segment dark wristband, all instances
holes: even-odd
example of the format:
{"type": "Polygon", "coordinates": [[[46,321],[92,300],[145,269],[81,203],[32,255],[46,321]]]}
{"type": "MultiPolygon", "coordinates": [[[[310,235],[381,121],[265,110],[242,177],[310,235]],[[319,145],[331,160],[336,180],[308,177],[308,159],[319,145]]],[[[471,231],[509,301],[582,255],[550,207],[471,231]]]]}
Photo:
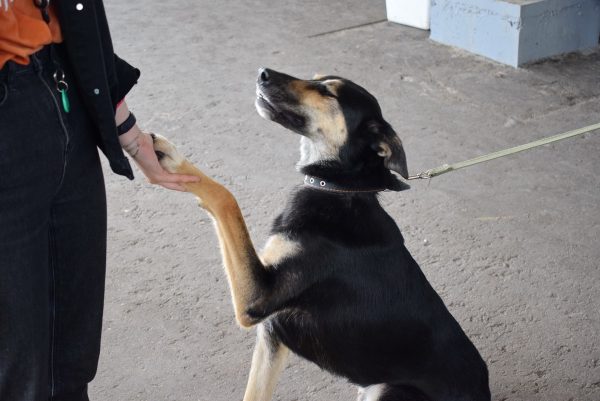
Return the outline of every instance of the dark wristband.
{"type": "Polygon", "coordinates": [[[133,113],[131,112],[130,111],[129,115],[125,121],[124,121],[119,125],[117,127],[118,134],[119,136],[124,134],[133,128],[133,127],[136,123],[136,119],[133,113]]]}

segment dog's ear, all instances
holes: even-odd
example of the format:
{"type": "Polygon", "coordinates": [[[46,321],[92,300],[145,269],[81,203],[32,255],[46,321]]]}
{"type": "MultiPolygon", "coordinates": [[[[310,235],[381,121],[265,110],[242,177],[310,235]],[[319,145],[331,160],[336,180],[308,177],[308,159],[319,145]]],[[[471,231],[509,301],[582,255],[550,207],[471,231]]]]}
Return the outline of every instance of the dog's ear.
{"type": "Polygon", "coordinates": [[[406,156],[400,139],[390,125],[384,122],[372,121],[367,124],[368,129],[374,140],[371,146],[373,150],[377,152],[377,155],[383,158],[384,166],[390,170],[394,171],[404,178],[408,179],[408,170],[406,156]]]}

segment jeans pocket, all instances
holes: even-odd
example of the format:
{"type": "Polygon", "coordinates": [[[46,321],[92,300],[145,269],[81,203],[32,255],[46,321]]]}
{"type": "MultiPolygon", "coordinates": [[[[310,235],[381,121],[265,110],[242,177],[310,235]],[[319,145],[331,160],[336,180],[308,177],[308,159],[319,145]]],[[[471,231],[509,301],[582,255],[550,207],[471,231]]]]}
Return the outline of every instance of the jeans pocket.
{"type": "Polygon", "coordinates": [[[23,74],[11,80],[9,85],[0,86],[0,100],[4,99],[0,106],[0,191],[32,183],[38,180],[49,180],[54,178],[48,174],[56,174],[60,178],[64,161],[64,135],[53,104],[47,90],[38,79],[35,74],[23,74]]]}

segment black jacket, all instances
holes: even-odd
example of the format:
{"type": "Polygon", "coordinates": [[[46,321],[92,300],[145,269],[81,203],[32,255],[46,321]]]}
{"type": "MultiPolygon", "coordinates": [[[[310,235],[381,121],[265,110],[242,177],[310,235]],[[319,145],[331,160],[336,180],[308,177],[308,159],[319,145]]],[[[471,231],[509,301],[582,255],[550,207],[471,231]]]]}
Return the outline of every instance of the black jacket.
{"type": "Polygon", "coordinates": [[[86,107],[98,132],[98,145],[108,159],[112,170],[116,173],[133,179],[132,169],[120,146],[115,123],[115,109],[117,104],[137,82],[140,72],[114,54],[108,25],[102,0],[62,0],[54,2],[58,17],[68,58],[74,72],[76,82],[86,107]]]}

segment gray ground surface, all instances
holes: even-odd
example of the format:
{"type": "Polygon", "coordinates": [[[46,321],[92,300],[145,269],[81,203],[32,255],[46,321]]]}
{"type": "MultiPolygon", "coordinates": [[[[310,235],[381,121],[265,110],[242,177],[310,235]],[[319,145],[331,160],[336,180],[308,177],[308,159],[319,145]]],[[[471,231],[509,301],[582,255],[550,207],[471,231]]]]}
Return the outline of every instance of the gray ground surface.
{"type": "MultiPolygon", "coordinates": [[[[142,79],[128,100],[143,127],[170,137],[204,171],[225,183],[237,195],[256,243],[260,247],[287,191],[303,179],[294,169],[298,138],[274,124],[260,119],[253,107],[256,68],[264,65],[305,78],[316,72],[340,74],[364,85],[380,100],[385,116],[403,138],[412,173],[600,121],[600,52],[551,60],[518,71],[430,41],[426,32],[384,22],[316,37],[312,35],[385,18],[384,1],[230,1],[184,0],[157,2],[107,0],[106,4],[117,52],[143,70],[142,79]]],[[[409,192],[384,194],[383,202],[403,231],[410,251],[489,364],[494,400],[600,401],[600,280],[599,261],[600,134],[589,135],[413,185],[409,192]]],[[[140,176],[133,182],[106,172],[109,198],[109,262],[103,347],[99,371],[91,389],[94,400],[221,401],[242,399],[255,334],[236,327],[214,233],[208,217],[198,209],[192,196],[150,186],[140,176]]],[[[276,400],[354,400],[353,386],[293,357],[277,389],[276,400]]]]}

